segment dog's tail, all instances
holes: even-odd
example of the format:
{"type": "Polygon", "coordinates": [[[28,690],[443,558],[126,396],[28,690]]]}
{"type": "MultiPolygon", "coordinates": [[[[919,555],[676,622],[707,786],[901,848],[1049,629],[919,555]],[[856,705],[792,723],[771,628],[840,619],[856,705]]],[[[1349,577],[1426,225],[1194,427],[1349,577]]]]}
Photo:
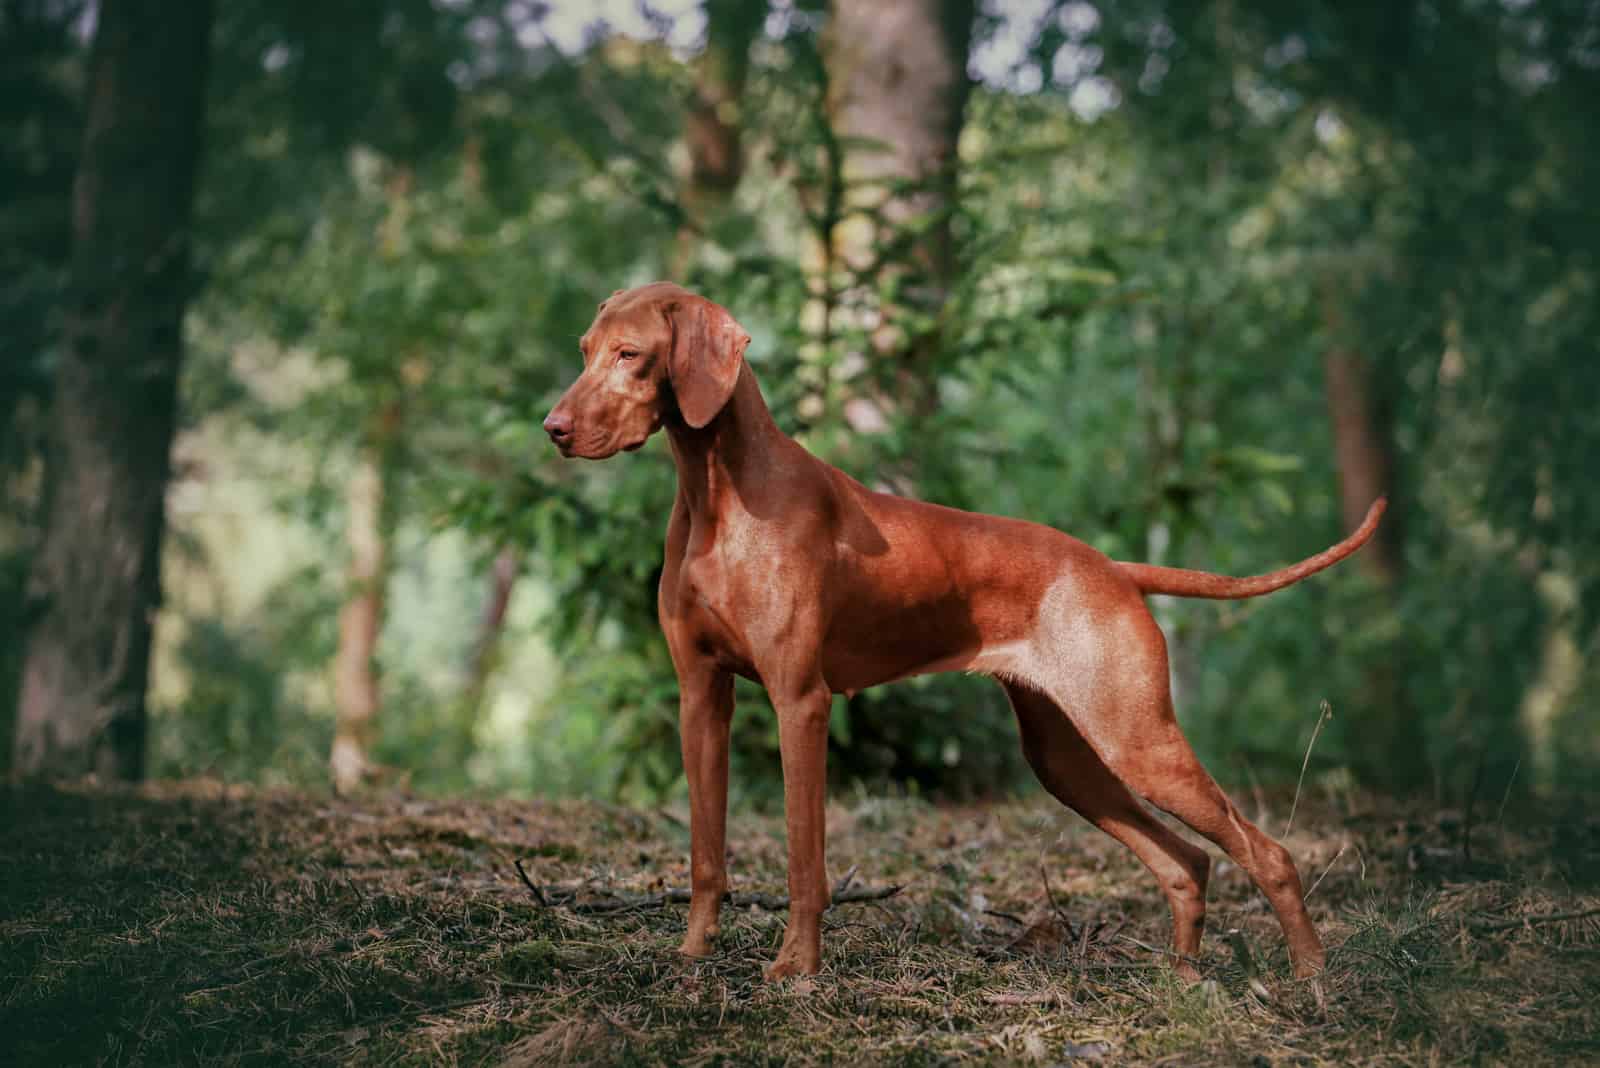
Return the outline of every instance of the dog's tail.
{"type": "Polygon", "coordinates": [[[1297,582],[1342,560],[1360,549],[1372,536],[1386,507],[1386,498],[1379,497],[1371,506],[1357,530],[1332,547],[1288,567],[1265,574],[1244,578],[1238,578],[1191,570],[1117,561],[1116,567],[1134,582],[1143,593],[1207,599],[1243,599],[1267,594],[1297,582]]]}

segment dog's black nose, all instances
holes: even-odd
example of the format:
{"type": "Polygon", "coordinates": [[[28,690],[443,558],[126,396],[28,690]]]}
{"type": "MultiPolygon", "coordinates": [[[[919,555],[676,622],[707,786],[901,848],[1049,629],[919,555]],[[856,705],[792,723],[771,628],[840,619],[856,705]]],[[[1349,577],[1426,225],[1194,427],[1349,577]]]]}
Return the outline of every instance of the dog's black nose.
{"type": "Polygon", "coordinates": [[[552,411],[543,422],[543,427],[553,441],[560,443],[570,438],[574,427],[573,419],[570,414],[558,411],[552,411]]]}

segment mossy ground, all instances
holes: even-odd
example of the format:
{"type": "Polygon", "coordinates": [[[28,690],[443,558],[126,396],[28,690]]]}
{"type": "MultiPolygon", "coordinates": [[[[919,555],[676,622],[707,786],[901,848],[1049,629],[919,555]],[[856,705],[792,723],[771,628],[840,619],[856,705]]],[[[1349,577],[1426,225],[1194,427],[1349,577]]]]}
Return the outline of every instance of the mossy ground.
{"type": "MultiPolygon", "coordinates": [[[[392,797],[355,802],[190,783],[121,791],[87,787],[0,795],[0,1064],[841,1064],[1044,1063],[1319,1065],[1600,1063],[1600,914],[1555,923],[1518,921],[1600,908],[1600,818],[1579,804],[1466,814],[1350,796],[1301,801],[1289,844],[1307,879],[1310,907],[1330,947],[1329,969],[1318,982],[1291,980],[1276,923],[1237,868],[1218,861],[1199,986],[1182,985],[1145,949],[1165,943],[1168,917],[1154,882],[1123,849],[1044,797],[963,808],[862,797],[830,806],[830,868],[870,884],[904,883],[898,897],[830,912],[822,976],[770,986],[759,979],[781,936],[781,913],[731,910],[717,957],[696,963],[677,957],[684,907],[589,916],[535,902],[512,868],[519,857],[535,881],[636,895],[687,884],[683,814],[578,803],[450,802],[392,797]]],[[[734,812],[730,846],[736,889],[783,892],[782,820],[734,812]]],[[[1289,799],[1254,797],[1246,809],[1276,835],[1289,799]]]]}

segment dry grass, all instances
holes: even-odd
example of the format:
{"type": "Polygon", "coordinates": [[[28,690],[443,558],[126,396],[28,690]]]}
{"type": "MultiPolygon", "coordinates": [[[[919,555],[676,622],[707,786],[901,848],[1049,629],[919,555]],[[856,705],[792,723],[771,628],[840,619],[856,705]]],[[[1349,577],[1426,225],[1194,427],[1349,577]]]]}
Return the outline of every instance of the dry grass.
{"type": "MultiPolygon", "coordinates": [[[[760,966],[777,949],[783,916],[758,910],[728,915],[719,957],[695,964],[676,957],[683,907],[600,916],[538,906],[514,874],[518,857],[537,881],[639,894],[687,884],[682,815],[581,804],[452,803],[394,798],[360,803],[171,783],[128,793],[89,789],[0,795],[0,1064],[338,1063],[343,1064],[1058,1064],[1077,1059],[1122,1064],[1348,1065],[1600,1062],[1600,915],[1538,924],[1511,920],[1600,908],[1600,822],[1584,809],[1515,812],[1474,832],[1465,850],[1460,819],[1360,798],[1302,804],[1289,843],[1315,888],[1309,900],[1331,948],[1329,972],[1314,984],[1289,980],[1281,939],[1263,901],[1231,865],[1218,864],[1200,986],[1183,987],[1143,948],[1164,942],[1168,921],[1153,882],[1123,850],[1047,800],[944,809],[909,800],[860,799],[831,808],[831,861],[837,873],[858,864],[863,882],[907,884],[900,897],[831,912],[823,975],[774,986],[760,983],[760,966]]],[[[731,867],[740,890],[782,892],[783,845],[778,821],[735,813],[731,867]]],[[[1280,828],[1288,797],[1275,800],[1266,827],[1280,828]]]]}

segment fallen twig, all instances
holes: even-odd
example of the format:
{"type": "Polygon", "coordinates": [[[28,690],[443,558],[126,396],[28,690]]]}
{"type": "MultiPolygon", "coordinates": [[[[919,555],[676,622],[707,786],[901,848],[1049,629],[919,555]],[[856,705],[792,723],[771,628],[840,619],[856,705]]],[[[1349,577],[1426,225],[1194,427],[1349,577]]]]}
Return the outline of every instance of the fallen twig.
{"type": "Polygon", "coordinates": [[[984,995],[983,1000],[987,1003],[995,1005],[1014,1006],[1049,1004],[1059,1004],[1062,999],[1060,994],[1053,992],[1024,993],[1020,992],[997,992],[984,995]]]}
{"type": "Polygon", "coordinates": [[[515,869],[520,879],[542,907],[550,907],[550,903],[546,898],[540,887],[531,881],[524,868],[521,859],[517,857],[514,861],[515,869]]]}
{"type": "Polygon", "coordinates": [[[1530,915],[1508,920],[1492,922],[1475,922],[1467,924],[1470,929],[1478,933],[1491,933],[1539,924],[1575,921],[1600,916],[1600,907],[1574,912],[1530,915]]]}
{"type": "Polygon", "coordinates": [[[1198,958],[1189,957],[1179,953],[1173,949],[1154,946],[1125,934],[1118,934],[1116,937],[1123,941],[1133,945],[1150,953],[1164,957],[1167,961],[1175,964],[1180,963],[1186,963],[1192,966],[1198,966],[1200,962],[1198,958]]]}
{"type": "Polygon", "coordinates": [[[1025,927],[1026,923],[1023,919],[1013,914],[998,910],[990,909],[986,909],[982,912],[987,915],[1002,919],[1017,925],[1025,927]]]}
{"type": "MultiPolygon", "coordinates": [[[[691,901],[691,890],[687,888],[669,888],[658,893],[633,896],[604,891],[608,899],[580,901],[577,897],[585,887],[541,887],[530,880],[519,859],[514,865],[520,879],[538,904],[544,908],[565,907],[578,914],[605,915],[654,910],[691,901]]],[[[879,901],[898,895],[904,887],[898,884],[883,886],[853,886],[856,869],[852,868],[832,889],[832,905],[879,901]]],[[[789,896],[729,891],[722,896],[724,904],[736,908],[754,907],[770,911],[786,911],[790,905],[789,896]]]]}
{"type": "Polygon", "coordinates": [[[1099,921],[1092,928],[1087,920],[1080,927],[1077,953],[1080,958],[1087,957],[1089,943],[1106,925],[1105,921],[1099,921]]]}
{"type": "Polygon", "coordinates": [[[1128,935],[1119,935],[1120,939],[1139,948],[1151,953],[1172,957],[1178,956],[1174,951],[1154,946],[1128,935]]]}

